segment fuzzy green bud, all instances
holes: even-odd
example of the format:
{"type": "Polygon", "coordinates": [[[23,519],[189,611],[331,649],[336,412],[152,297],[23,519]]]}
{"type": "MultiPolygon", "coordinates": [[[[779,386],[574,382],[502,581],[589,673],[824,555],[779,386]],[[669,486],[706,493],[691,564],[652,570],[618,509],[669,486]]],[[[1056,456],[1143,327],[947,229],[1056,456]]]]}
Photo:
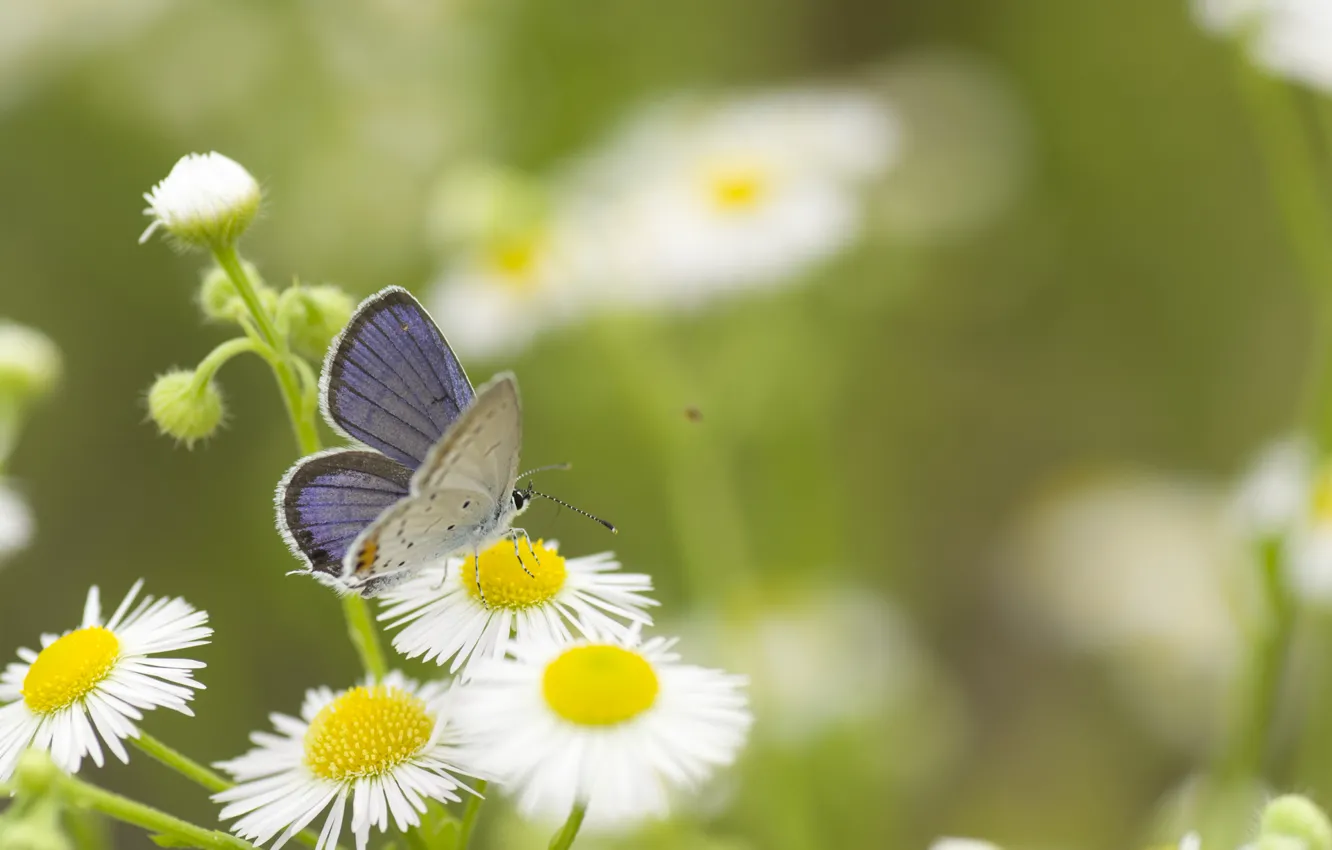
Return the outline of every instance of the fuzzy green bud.
{"type": "Polygon", "coordinates": [[[442,179],[436,188],[428,214],[428,226],[432,235],[446,248],[492,242],[517,232],[526,232],[540,226],[547,216],[547,201],[538,185],[525,175],[487,163],[473,163],[453,170],[442,179]]]}
{"type": "Polygon", "coordinates": [[[197,441],[211,436],[221,424],[225,415],[224,403],[217,385],[211,379],[201,383],[197,381],[195,372],[186,370],[173,370],[158,377],[150,389],[147,398],[149,414],[162,433],[190,447],[197,441]]]}
{"type": "Polygon", "coordinates": [[[1323,810],[1308,798],[1301,795],[1290,794],[1278,797],[1269,802],[1261,814],[1259,837],[1259,847],[1266,848],[1263,839],[1274,838],[1296,839],[1304,850],[1332,850],[1332,824],[1323,810]]]}
{"type": "Polygon", "coordinates": [[[36,330],[13,322],[0,322],[0,399],[7,398],[25,400],[46,395],[58,384],[62,372],[62,362],[59,349],[47,336],[36,330]]]}
{"type": "Polygon", "coordinates": [[[331,341],[345,327],[355,307],[352,297],[337,287],[330,285],[318,285],[314,286],[296,285],[282,293],[277,310],[278,327],[285,330],[292,345],[298,353],[315,360],[321,360],[331,341]]]}
{"type": "MultiPolygon", "coordinates": [[[[198,301],[203,312],[207,318],[218,321],[238,322],[249,313],[247,306],[227,272],[220,267],[214,266],[203,274],[198,294],[198,301]]],[[[277,309],[279,294],[264,283],[255,266],[247,261],[242,261],[243,267],[253,286],[263,308],[271,314],[277,309]]]]}
{"type": "Polygon", "coordinates": [[[52,758],[46,751],[35,748],[29,748],[21,754],[15,768],[13,784],[22,791],[25,796],[36,797],[48,794],[62,774],[52,758]]]}
{"type": "Polygon", "coordinates": [[[253,220],[260,206],[261,192],[259,185],[246,169],[228,157],[214,152],[205,154],[190,154],[179,160],[168,175],[143,196],[150,206],[143,212],[154,219],[139,240],[144,243],[159,227],[166,230],[177,242],[185,246],[217,249],[233,245],[253,220]]]}

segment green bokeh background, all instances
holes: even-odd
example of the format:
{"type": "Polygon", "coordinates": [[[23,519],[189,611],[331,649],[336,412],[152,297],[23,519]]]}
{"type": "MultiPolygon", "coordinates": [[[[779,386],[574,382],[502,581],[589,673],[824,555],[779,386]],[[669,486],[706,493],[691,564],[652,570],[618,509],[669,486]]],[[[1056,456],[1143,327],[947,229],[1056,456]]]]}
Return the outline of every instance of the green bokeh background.
{"type": "MultiPolygon", "coordinates": [[[[582,150],[626,110],[653,93],[846,78],[926,50],[956,49],[992,66],[1019,103],[1031,142],[1024,191],[1000,216],[964,236],[926,246],[877,239],[821,270],[804,286],[686,317],[610,319],[550,335],[512,362],[467,363],[474,380],[511,367],[524,388],[527,465],[572,460],[546,487],[622,527],[612,544],[628,567],[653,573],[668,611],[724,604],[733,578],[726,554],[740,536],[759,584],[856,582],[895,598],[956,687],[968,718],[950,767],[927,783],[903,786],[884,777],[913,732],[886,718],[795,752],[753,751],[715,793],[721,812],[696,812],[715,844],[667,835],[651,847],[917,849],[939,834],[981,834],[1015,847],[1118,848],[1135,845],[1158,800],[1197,765],[1157,745],[1111,697],[1100,673],[1015,631],[992,590],[1004,580],[996,546],[1028,498],[1069,465],[1127,462],[1220,477],[1293,420],[1311,335],[1310,310],[1270,199],[1225,48],[1197,31],[1182,0],[1071,3],[1066,0],[684,0],[677,2],[462,0],[453,8],[402,0],[381,6],[340,1],[171,4],[146,27],[73,56],[54,45],[37,50],[0,111],[0,313],[47,331],[65,351],[67,381],[35,415],[9,470],[30,497],[40,525],[36,542],[0,574],[0,648],[34,644],[38,633],[74,626],[90,582],[116,598],[140,575],[153,593],[182,595],[210,612],[216,630],[193,720],[158,711],[147,728],[205,761],[234,756],[272,710],[294,712],[307,686],[347,683],[357,670],[335,599],[312,582],[283,574],[294,566],[273,528],[271,490],[295,454],[270,378],[257,361],[238,361],[222,374],[233,421],[217,439],[191,452],[175,448],[146,422],[142,396],[155,373],[197,362],[226,332],[201,323],[191,298],[202,259],[135,242],[144,224],[139,197],[185,151],[220,149],[263,179],[268,206],[243,247],[270,280],[331,280],[360,295],[392,283],[423,290],[438,263],[423,230],[429,175],[461,156],[488,156],[538,171],[582,150]],[[736,488],[739,527],[721,529],[711,564],[681,532],[671,464],[719,455],[736,488]],[[421,134],[382,141],[365,115],[419,101],[421,134]],[[652,358],[672,360],[680,382],[661,384],[652,358]],[[715,585],[690,579],[689,564],[715,572],[715,585]],[[223,93],[192,99],[190,82],[223,93]]],[[[90,776],[202,823],[215,815],[205,795],[141,756],[90,776]]],[[[597,527],[538,505],[528,526],[580,553],[609,545],[597,527]]],[[[1306,758],[1291,786],[1332,796],[1332,773],[1306,758]]],[[[497,816],[490,816],[482,846],[508,847],[497,816]]],[[[149,847],[143,834],[125,830],[117,847],[149,847]]],[[[97,15],[73,16],[68,27],[107,26],[97,15]]],[[[1315,708],[1311,741],[1332,730],[1315,708]]]]}

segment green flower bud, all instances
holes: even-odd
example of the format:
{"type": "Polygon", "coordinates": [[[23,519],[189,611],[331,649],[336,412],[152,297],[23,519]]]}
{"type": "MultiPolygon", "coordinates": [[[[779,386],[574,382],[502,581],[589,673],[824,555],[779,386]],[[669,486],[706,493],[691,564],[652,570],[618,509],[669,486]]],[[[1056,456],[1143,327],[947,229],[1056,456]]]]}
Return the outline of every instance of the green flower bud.
{"type": "Polygon", "coordinates": [[[34,797],[46,795],[51,791],[54,784],[62,775],[60,769],[47,751],[35,748],[29,748],[20,755],[13,777],[13,784],[27,796],[34,797]]]}
{"type": "MultiPolygon", "coordinates": [[[[212,320],[238,322],[249,313],[248,309],[229,275],[222,268],[214,266],[203,275],[198,294],[198,301],[205,316],[212,320]]],[[[243,260],[243,267],[253,284],[261,304],[271,314],[276,310],[279,297],[276,291],[266,285],[253,264],[243,260]]]]}
{"type": "Polygon", "coordinates": [[[305,286],[297,285],[283,292],[277,310],[278,327],[284,329],[296,351],[314,360],[321,360],[331,341],[345,327],[355,307],[355,302],[352,297],[337,287],[330,285],[305,286]]]}
{"type": "Polygon", "coordinates": [[[491,242],[513,232],[525,232],[539,226],[546,216],[546,200],[537,184],[524,175],[489,163],[474,163],[453,170],[438,183],[428,214],[428,226],[433,236],[445,247],[491,242]]]}
{"type": "Polygon", "coordinates": [[[191,448],[195,441],[211,436],[225,418],[225,408],[220,391],[212,379],[198,386],[195,373],[187,370],[173,370],[158,377],[150,389],[147,398],[150,416],[163,434],[171,437],[191,448]]]}
{"type": "Polygon", "coordinates": [[[1303,850],[1332,850],[1332,824],[1323,810],[1309,799],[1301,795],[1290,794],[1278,797],[1269,802],[1263,811],[1260,823],[1259,848],[1267,848],[1262,840],[1270,838],[1298,839],[1303,850]]]}
{"type": "Polygon", "coordinates": [[[60,826],[58,804],[53,800],[43,800],[32,811],[11,821],[0,823],[0,846],[8,850],[74,850],[74,846],[60,826]]]}
{"type": "Polygon", "coordinates": [[[179,160],[168,175],[144,196],[149,205],[145,212],[154,219],[139,240],[142,244],[161,226],[182,245],[207,248],[221,248],[233,245],[257,214],[261,198],[260,186],[244,167],[225,156],[213,152],[205,154],[190,154],[179,160]]]}
{"type": "Polygon", "coordinates": [[[61,352],[50,339],[39,331],[11,322],[0,322],[0,399],[11,398],[22,400],[43,396],[51,391],[60,380],[62,369],[61,352]]]}

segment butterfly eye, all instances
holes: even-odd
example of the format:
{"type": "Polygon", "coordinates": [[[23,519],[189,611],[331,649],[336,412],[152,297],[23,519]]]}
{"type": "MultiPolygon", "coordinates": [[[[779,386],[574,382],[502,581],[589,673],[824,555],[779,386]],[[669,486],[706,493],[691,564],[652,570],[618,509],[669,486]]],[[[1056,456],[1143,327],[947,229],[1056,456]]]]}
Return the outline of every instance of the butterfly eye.
{"type": "Polygon", "coordinates": [[[514,490],[512,495],[515,507],[515,509],[521,511],[526,503],[528,498],[526,493],[520,490],[514,490]]]}

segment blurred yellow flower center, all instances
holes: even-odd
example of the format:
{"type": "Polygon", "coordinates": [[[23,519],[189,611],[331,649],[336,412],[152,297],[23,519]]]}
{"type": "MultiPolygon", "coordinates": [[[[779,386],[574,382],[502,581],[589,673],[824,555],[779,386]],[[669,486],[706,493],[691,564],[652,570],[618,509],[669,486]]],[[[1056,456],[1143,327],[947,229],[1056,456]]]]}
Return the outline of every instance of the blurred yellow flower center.
{"type": "Polygon", "coordinates": [[[548,665],[543,675],[543,695],[550,708],[563,718],[575,724],[589,726],[609,726],[632,719],[653,706],[659,691],[658,677],[649,662],[635,652],[611,645],[579,646],[566,651],[548,665]]]}
{"type": "Polygon", "coordinates": [[[1327,466],[1319,471],[1314,482],[1312,498],[1313,502],[1312,508],[1316,519],[1325,522],[1332,522],[1332,466],[1327,466]]]}
{"type": "Polygon", "coordinates": [[[769,176],[762,169],[752,166],[731,166],[712,170],[707,175],[706,186],[710,197],[715,206],[726,212],[747,212],[759,205],[764,199],[770,188],[769,176]]]}
{"type": "Polygon", "coordinates": [[[82,699],[109,674],[119,656],[121,643],[112,632],[100,626],[92,626],[77,630],[63,636],[41,651],[25,676],[22,687],[22,696],[29,709],[38,714],[47,714],[66,707],[82,699]]]}
{"type": "Polygon", "coordinates": [[[480,602],[483,594],[486,605],[501,608],[524,608],[542,604],[553,598],[563,587],[567,577],[566,561],[555,550],[545,547],[543,541],[530,542],[524,539],[516,550],[512,539],[503,539],[480,554],[480,592],[477,586],[476,559],[470,556],[466,559],[460,572],[460,578],[466,591],[480,602]],[[515,552],[522,552],[521,564],[515,552]]]}
{"type": "Polygon", "coordinates": [[[418,754],[429,740],[434,724],[424,701],[398,688],[380,685],[350,689],[320,710],[310,725],[304,740],[306,765],[319,777],[338,781],[382,775],[418,754]]]}
{"type": "Polygon", "coordinates": [[[539,228],[526,231],[497,236],[489,245],[487,259],[502,285],[519,293],[530,293],[538,287],[540,262],[546,243],[544,234],[539,228]]]}

